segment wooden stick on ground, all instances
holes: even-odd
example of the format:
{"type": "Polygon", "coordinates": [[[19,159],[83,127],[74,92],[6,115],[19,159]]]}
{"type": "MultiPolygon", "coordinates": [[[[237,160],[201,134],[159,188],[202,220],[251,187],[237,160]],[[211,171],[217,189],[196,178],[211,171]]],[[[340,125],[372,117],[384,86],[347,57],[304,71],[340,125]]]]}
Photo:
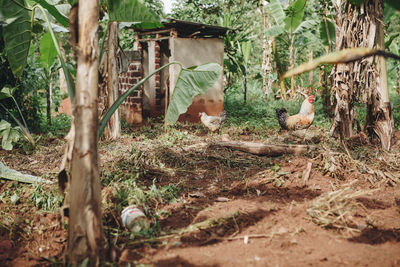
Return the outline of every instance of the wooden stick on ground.
{"type": "Polygon", "coordinates": [[[291,154],[298,155],[314,149],[317,147],[305,145],[297,145],[275,144],[270,144],[253,142],[239,141],[218,141],[211,144],[211,146],[217,146],[226,147],[254,154],[260,155],[275,156],[279,156],[285,154],[291,154]]]}
{"type": "Polygon", "coordinates": [[[306,169],[303,171],[304,183],[304,185],[306,185],[310,176],[312,164],[312,162],[308,162],[306,169]]]}

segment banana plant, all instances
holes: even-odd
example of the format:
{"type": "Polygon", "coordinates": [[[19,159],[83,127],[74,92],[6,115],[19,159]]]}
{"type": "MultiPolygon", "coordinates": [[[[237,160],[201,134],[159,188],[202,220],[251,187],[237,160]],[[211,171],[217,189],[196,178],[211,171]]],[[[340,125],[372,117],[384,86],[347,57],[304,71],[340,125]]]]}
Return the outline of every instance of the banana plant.
{"type": "Polygon", "coordinates": [[[53,28],[48,16],[46,10],[64,26],[68,26],[68,19],[53,6],[49,4],[44,0],[36,0],[34,6],[28,6],[24,0],[14,0],[10,1],[6,0],[0,0],[0,12],[4,18],[4,26],[3,36],[5,44],[5,51],[12,70],[16,77],[20,77],[26,64],[29,51],[32,34],[32,30],[35,22],[35,10],[38,9],[42,12],[43,18],[47,24],[49,32],[64,72],[68,88],[68,91],[72,99],[74,98],[74,87],[72,82],[72,78],[66,65],[61,53],[60,48],[53,30],[53,28]]]}
{"type": "MultiPolygon", "coordinates": [[[[20,77],[26,64],[32,35],[32,31],[35,20],[35,9],[41,10],[41,18],[45,21],[65,75],[71,102],[74,98],[74,85],[71,76],[62,56],[53,28],[58,26],[50,22],[49,13],[61,26],[68,27],[69,19],[58,10],[58,6],[50,4],[44,0],[34,0],[30,1],[18,0],[0,0],[0,13],[3,17],[2,23],[4,28],[3,32],[3,36],[5,44],[5,51],[13,73],[16,77],[20,77]],[[27,2],[34,3],[31,7],[27,2]]],[[[142,2],[138,0],[121,0],[119,1],[108,1],[106,2],[111,20],[118,21],[134,21],[140,27],[145,28],[160,27],[159,19],[150,11],[148,11],[142,2]]],[[[64,10],[69,10],[64,6],[64,10]]]]}
{"type": "Polygon", "coordinates": [[[18,141],[15,131],[21,130],[25,138],[33,145],[35,145],[35,141],[31,135],[21,111],[18,104],[13,96],[13,92],[14,92],[16,88],[3,87],[0,93],[0,100],[8,98],[11,98],[15,104],[17,108],[23,123],[22,123],[10,112],[8,110],[4,105],[0,104],[0,105],[11,117],[18,124],[19,128],[12,128],[7,126],[7,122],[3,120],[2,126],[3,134],[3,148],[10,150],[12,149],[12,142],[18,141]],[[4,130],[8,130],[5,133],[4,130]],[[4,135],[7,134],[7,136],[4,135]]]}
{"type": "MultiPolygon", "coordinates": [[[[270,14],[275,22],[275,24],[266,30],[266,35],[272,37],[278,38],[285,43],[288,47],[289,52],[289,56],[290,68],[293,68],[294,66],[295,47],[294,46],[296,38],[306,32],[315,27],[318,23],[314,20],[304,20],[304,13],[307,0],[298,0],[294,2],[290,5],[284,10],[279,0],[271,0],[268,9],[270,14]]],[[[286,98],[286,92],[282,78],[283,77],[279,77],[281,80],[281,94],[283,98],[286,98]]],[[[293,95],[295,91],[294,77],[291,80],[291,89],[293,95]]]]}
{"type": "Polygon", "coordinates": [[[19,139],[21,135],[19,130],[21,129],[18,127],[12,127],[10,123],[4,120],[0,120],[0,130],[1,144],[1,148],[5,150],[12,150],[13,146],[14,143],[18,142],[19,139]]]}
{"type": "Polygon", "coordinates": [[[47,107],[46,111],[48,124],[51,125],[51,106],[52,86],[51,82],[52,66],[56,63],[57,53],[54,44],[51,37],[50,33],[45,33],[42,38],[40,42],[40,62],[43,67],[45,72],[44,77],[46,81],[48,81],[49,86],[48,86],[46,94],[47,101],[46,102],[47,107]]]}

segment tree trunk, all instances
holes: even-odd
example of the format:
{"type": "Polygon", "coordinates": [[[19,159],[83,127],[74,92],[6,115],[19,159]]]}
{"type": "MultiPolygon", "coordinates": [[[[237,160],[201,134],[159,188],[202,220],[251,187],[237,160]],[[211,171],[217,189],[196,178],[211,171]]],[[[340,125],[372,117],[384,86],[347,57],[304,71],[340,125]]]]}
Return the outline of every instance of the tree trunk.
{"type": "MultiPolygon", "coordinates": [[[[353,116],[354,98],[352,97],[353,93],[352,78],[352,70],[355,63],[351,63],[347,65],[343,64],[335,65],[332,71],[333,75],[333,85],[332,90],[335,96],[336,101],[335,116],[330,132],[332,136],[338,136],[342,139],[353,135],[353,130],[352,126],[353,122],[353,116]]],[[[336,7],[336,49],[340,50],[344,48],[357,47],[359,43],[353,38],[347,38],[346,34],[358,28],[357,24],[363,23],[356,20],[358,19],[352,20],[357,13],[357,7],[352,5],[345,0],[342,0],[336,7]],[[343,13],[343,9],[347,4],[347,10],[343,13]]]]}
{"type": "Polygon", "coordinates": [[[47,121],[48,125],[51,125],[51,114],[52,96],[52,89],[51,76],[51,72],[49,75],[49,87],[47,91],[46,98],[46,105],[47,121]]]}
{"type": "MultiPolygon", "coordinates": [[[[388,93],[387,82],[387,76],[385,59],[382,57],[373,57],[345,65],[341,63],[333,68],[333,77],[334,83],[332,89],[336,99],[337,103],[335,111],[335,120],[331,130],[332,135],[340,135],[341,138],[353,136],[353,125],[355,113],[354,108],[354,103],[361,100],[367,104],[367,112],[366,127],[370,129],[370,133],[375,132],[381,140],[382,148],[387,150],[390,149],[390,142],[393,129],[393,123],[388,93]]],[[[369,0],[364,4],[359,7],[353,5],[348,1],[343,0],[339,6],[336,6],[337,17],[336,22],[336,47],[338,51],[344,48],[363,47],[382,49],[384,48],[382,18],[383,20],[383,0],[369,0]]]]}
{"type": "Polygon", "coordinates": [[[262,64],[263,76],[263,85],[264,95],[270,95],[272,92],[272,79],[266,77],[272,71],[271,62],[272,51],[271,46],[270,40],[268,39],[267,38],[265,33],[266,29],[270,27],[270,23],[268,19],[267,15],[265,11],[265,6],[263,5],[261,9],[262,10],[263,22],[263,58],[262,64]]]}
{"type": "Polygon", "coordinates": [[[246,103],[247,99],[247,69],[245,66],[245,70],[243,84],[243,91],[244,103],[246,103]]]}
{"type": "Polygon", "coordinates": [[[275,38],[271,38],[272,44],[272,52],[274,56],[274,67],[277,73],[279,79],[281,94],[282,99],[286,99],[286,90],[284,80],[281,78],[283,73],[278,51],[277,50],[276,42],[275,38]]]}
{"type": "MultiPolygon", "coordinates": [[[[294,67],[294,37],[292,36],[290,40],[289,51],[289,65],[290,63],[289,69],[293,69],[294,67]]],[[[295,76],[291,76],[290,80],[291,82],[291,97],[293,97],[296,95],[295,76]]]]}
{"type": "MultiPolygon", "coordinates": [[[[313,71],[312,69],[309,73],[309,88],[307,93],[309,94],[307,95],[311,95],[313,92],[313,71]]],[[[312,50],[310,50],[309,55],[309,61],[311,62],[313,59],[313,54],[312,50]]]]}
{"type": "MultiPolygon", "coordinates": [[[[118,45],[118,22],[109,22],[108,37],[107,70],[107,97],[108,97],[107,101],[108,105],[105,109],[109,109],[111,106],[119,96],[118,83],[118,73],[119,73],[116,62],[118,45]]],[[[118,108],[117,111],[112,115],[105,131],[105,135],[106,139],[115,139],[121,136],[120,117],[118,108]]]]}
{"type": "MultiPolygon", "coordinates": [[[[90,265],[98,265],[103,242],[101,203],[101,187],[99,178],[98,163],[97,135],[98,123],[97,97],[98,93],[98,38],[97,34],[98,26],[98,0],[80,0],[75,22],[70,19],[70,28],[78,29],[76,33],[72,32],[72,41],[76,43],[77,60],[76,91],[74,110],[75,135],[71,165],[71,179],[69,200],[70,204],[69,215],[68,242],[68,261],[73,267],[88,257],[90,265]]],[[[76,12],[77,6],[73,6],[70,12],[76,12]]]]}
{"type": "MultiPolygon", "coordinates": [[[[373,60],[376,70],[376,79],[371,83],[376,85],[369,90],[371,91],[368,96],[366,127],[371,127],[380,139],[382,148],[385,150],[390,150],[394,124],[389,97],[387,81],[387,76],[386,59],[383,57],[374,57],[373,60]],[[375,86],[376,90],[373,90],[375,86]]],[[[368,12],[375,15],[377,28],[376,26],[375,48],[383,50],[385,49],[384,40],[384,31],[382,23],[383,17],[383,9],[384,5],[383,0],[375,1],[370,0],[370,3],[366,7],[368,12]]],[[[371,77],[372,80],[375,77],[371,77]]]]}
{"type": "Polygon", "coordinates": [[[396,91],[397,95],[400,95],[400,65],[397,65],[396,70],[396,91]]]}

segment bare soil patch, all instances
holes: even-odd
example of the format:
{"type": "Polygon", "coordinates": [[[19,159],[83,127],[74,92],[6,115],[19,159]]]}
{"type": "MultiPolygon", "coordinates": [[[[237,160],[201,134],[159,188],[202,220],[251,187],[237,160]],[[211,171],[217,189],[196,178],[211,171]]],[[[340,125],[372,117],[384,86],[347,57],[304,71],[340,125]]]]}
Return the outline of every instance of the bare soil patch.
{"type": "MultiPolygon", "coordinates": [[[[317,129],[311,141],[297,140],[292,142],[319,145],[319,150],[298,156],[265,157],[230,149],[208,146],[214,141],[223,139],[221,134],[190,133],[191,129],[183,128],[171,133],[156,133],[150,129],[147,133],[135,136],[129,135],[112,142],[101,142],[99,149],[103,190],[105,235],[108,245],[105,250],[106,262],[117,264],[147,264],[151,266],[400,266],[400,162],[400,134],[396,132],[393,150],[389,153],[379,151],[375,146],[357,140],[347,146],[348,151],[317,129]],[[120,211],[129,204],[121,193],[139,189],[146,195],[141,207],[152,224],[150,230],[141,236],[133,235],[121,226],[120,211]],[[303,176],[308,163],[312,163],[311,173],[306,182],[303,176]]],[[[0,188],[0,266],[49,266],[62,263],[67,237],[66,225],[57,208],[47,208],[55,201],[53,195],[47,199],[42,196],[57,191],[57,185],[44,186],[42,191],[35,185],[19,184],[1,179],[0,188]]],[[[63,140],[45,140],[32,155],[26,155],[20,148],[10,152],[0,151],[0,160],[13,169],[56,181],[56,176],[63,152],[63,140]]],[[[281,136],[274,132],[268,142],[291,142],[291,137],[281,136]]],[[[229,137],[233,140],[267,141],[257,140],[257,136],[242,134],[229,137]]]]}

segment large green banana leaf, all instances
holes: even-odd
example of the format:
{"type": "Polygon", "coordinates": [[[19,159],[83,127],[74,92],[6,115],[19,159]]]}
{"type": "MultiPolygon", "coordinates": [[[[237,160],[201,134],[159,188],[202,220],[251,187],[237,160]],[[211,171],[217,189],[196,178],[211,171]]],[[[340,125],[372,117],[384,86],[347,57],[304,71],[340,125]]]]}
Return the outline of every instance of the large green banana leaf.
{"type": "Polygon", "coordinates": [[[113,0],[107,0],[106,2],[109,15],[111,21],[126,22],[137,22],[138,26],[144,29],[158,28],[163,26],[160,22],[159,17],[151,10],[146,7],[142,1],[138,0],[121,0],[117,1],[113,0]]]}
{"type": "Polygon", "coordinates": [[[283,10],[282,6],[279,0],[271,0],[269,5],[268,6],[270,13],[273,17],[277,25],[282,26],[284,25],[285,14],[283,10]]]}
{"type": "Polygon", "coordinates": [[[20,77],[26,64],[31,40],[31,14],[32,12],[25,8],[25,4],[23,0],[0,0],[0,12],[3,16],[4,20],[3,36],[5,44],[5,50],[12,72],[16,77],[20,77]]]}
{"type": "Polygon", "coordinates": [[[272,37],[274,37],[279,36],[279,35],[284,33],[285,31],[284,26],[279,25],[276,25],[272,26],[265,31],[266,35],[272,37]]]}
{"type": "Polygon", "coordinates": [[[285,24],[285,29],[290,32],[294,32],[299,26],[302,22],[304,17],[304,13],[306,2],[306,0],[297,0],[297,1],[291,4],[286,10],[286,16],[284,20],[285,24]]]}
{"type": "Polygon", "coordinates": [[[52,5],[47,2],[48,1],[42,0],[34,0],[35,2],[39,4],[49,12],[60,24],[67,28],[68,28],[69,23],[69,19],[62,13],[58,10],[60,9],[69,11],[70,5],[66,4],[56,5],[52,5]],[[57,7],[60,6],[59,8],[57,7]]]}
{"type": "Polygon", "coordinates": [[[179,115],[184,113],[192,103],[195,96],[203,94],[214,85],[218,78],[222,72],[222,67],[216,63],[207,64],[187,69],[182,69],[177,80],[167,112],[165,120],[165,124],[174,124],[178,119],[179,115]]]}
{"type": "Polygon", "coordinates": [[[43,35],[43,36],[40,42],[40,61],[43,67],[48,71],[54,62],[57,56],[57,51],[55,47],[50,33],[48,32],[43,35]]]}
{"type": "Polygon", "coordinates": [[[324,20],[323,19],[320,23],[319,28],[320,37],[324,45],[327,46],[329,45],[329,40],[330,40],[333,45],[335,42],[336,37],[335,30],[335,25],[332,21],[328,20],[326,21],[327,23],[327,25],[326,25],[324,20]],[[327,29],[329,32],[329,39],[328,37],[327,29]],[[328,30],[327,28],[328,26],[328,30]]]}

